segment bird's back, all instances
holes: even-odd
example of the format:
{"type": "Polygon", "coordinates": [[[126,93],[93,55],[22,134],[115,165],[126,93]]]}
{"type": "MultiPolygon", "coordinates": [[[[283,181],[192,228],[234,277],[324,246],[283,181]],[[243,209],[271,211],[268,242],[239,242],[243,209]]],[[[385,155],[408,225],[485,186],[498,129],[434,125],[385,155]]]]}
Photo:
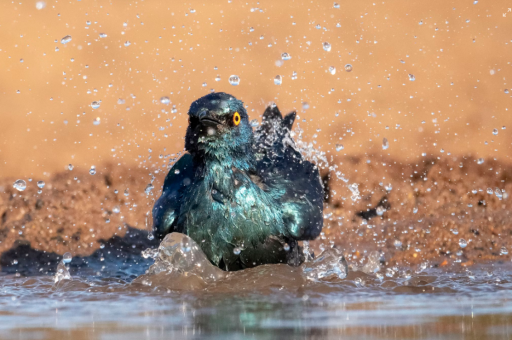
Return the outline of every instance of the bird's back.
{"type": "Polygon", "coordinates": [[[254,150],[257,160],[258,173],[266,184],[279,194],[279,201],[282,205],[283,219],[286,226],[296,240],[312,240],[320,234],[323,224],[323,188],[317,167],[312,163],[306,160],[297,149],[290,133],[296,114],[292,112],[283,117],[276,105],[270,105],[265,111],[262,124],[255,132],[254,150]]]}

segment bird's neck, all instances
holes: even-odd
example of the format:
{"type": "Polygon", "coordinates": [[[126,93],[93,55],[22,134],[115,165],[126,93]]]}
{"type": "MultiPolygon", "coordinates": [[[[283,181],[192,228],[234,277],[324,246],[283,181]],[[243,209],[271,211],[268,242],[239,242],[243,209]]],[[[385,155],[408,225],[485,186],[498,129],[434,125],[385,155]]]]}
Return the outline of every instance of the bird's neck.
{"type": "Polygon", "coordinates": [[[229,184],[224,182],[229,178],[232,178],[232,172],[236,169],[243,172],[249,172],[255,170],[255,164],[252,150],[248,150],[247,152],[234,155],[227,153],[207,153],[194,157],[194,161],[197,168],[200,169],[200,172],[204,179],[212,184],[219,185],[220,183],[229,184]]]}

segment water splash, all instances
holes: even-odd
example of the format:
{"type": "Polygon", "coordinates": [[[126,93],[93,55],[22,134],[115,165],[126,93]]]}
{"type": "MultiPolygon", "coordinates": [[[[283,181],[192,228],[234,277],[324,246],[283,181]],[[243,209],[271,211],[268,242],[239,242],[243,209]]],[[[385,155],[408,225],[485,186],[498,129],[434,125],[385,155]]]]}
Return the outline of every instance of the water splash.
{"type": "Polygon", "coordinates": [[[342,253],[337,248],[330,248],[321,253],[317,258],[310,262],[305,263],[303,266],[303,272],[308,280],[314,281],[318,281],[322,279],[328,279],[331,277],[336,277],[340,279],[346,278],[348,274],[348,265],[342,253]]]}

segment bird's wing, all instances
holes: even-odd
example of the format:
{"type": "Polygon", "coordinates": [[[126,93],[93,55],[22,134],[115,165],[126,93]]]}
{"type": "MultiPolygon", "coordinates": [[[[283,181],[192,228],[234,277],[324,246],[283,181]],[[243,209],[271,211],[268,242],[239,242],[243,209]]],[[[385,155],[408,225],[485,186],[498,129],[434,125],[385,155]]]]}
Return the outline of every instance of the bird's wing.
{"type": "Polygon", "coordinates": [[[162,195],[155,204],[153,210],[153,229],[158,237],[163,237],[168,233],[173,231],[182,232],[182,230],[174,230],[176,226],[175,220],[179,213],[182,202],[182,197],[187,187],[189,187],[194,178],[194,169],[191,154],[184,154],[173,166],[166,177],[164,182],[162,195]]]}
{"type": "Polygon", "coordinates": [[[323,189],[317,167],[309,161],[305,160],[296,147],[290,133],[296,115],[294,111],[283,117],[276,105],[271,105],[264,111],[262,125],[255,131],[255,138],[254,149],[257,160],[257,174],[272,191],[282,205],[283,219],[286,227],[291,235],[297,240],[308,240],[316,238],[320,234],[323,224],[323,189]]]}

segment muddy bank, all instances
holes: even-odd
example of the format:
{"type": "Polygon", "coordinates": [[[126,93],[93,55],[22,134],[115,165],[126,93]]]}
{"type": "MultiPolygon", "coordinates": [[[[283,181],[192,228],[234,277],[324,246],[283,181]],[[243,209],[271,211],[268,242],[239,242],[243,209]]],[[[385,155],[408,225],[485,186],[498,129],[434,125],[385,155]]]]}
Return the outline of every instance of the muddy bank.
{"type": "MultiPolygon", "coordinates": [[[[312,243],[317,250],[334,244],[342,249],[350,260],[357,261],[363,258],[368,251],[377,250],[382,252],[382,259],[392,264],[415,265],[427,260],[435,266],[466,265],[490,260],[509,261],[508,246],[512,237],[510,218],[511,201],[508,195],[512,189],[512,169],[508,164],[487,160],[482,164],[470,157],[449,157],[422,158],[407,164],[379,157],[337,158],[331,163],[339,167],[333,171],[322,170],[329,189],[326,205],[324,235],[312,243]]],[[[38,179],[26,180],[27,188],[21,192],[13,188],[14,178],[0,179],[0,248],[2,271],[14,272],[32,261],[52,264],[65,252],[70,252],[76,257],[85,257],[95,253],[98,258],[113,254],[139,253],[142,248],[156,244],[147,239],[147,232],[133,233],[134,230],[148,230],[151,222],[149,213],[154,201],[159,195],[165,173],[141,168],[130,168],[111,164],[98,168],[95,175],[75,169],[54,174],[40,190],[36,184],[38,179]],[[154,175],[153,190],[147,188],[154,175]],[[127,230],[133,231],[131,236],[126,236],[127,230]]],[[[52,268],[46,267],[42,272],[48,272],[52,268]]]]}

